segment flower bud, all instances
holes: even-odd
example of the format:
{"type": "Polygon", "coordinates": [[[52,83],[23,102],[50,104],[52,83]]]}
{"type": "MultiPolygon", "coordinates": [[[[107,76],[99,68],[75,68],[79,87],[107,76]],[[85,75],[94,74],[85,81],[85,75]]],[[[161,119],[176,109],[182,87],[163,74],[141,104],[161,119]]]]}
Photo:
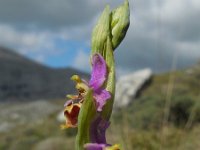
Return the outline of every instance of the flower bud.
{"type": "Polygon", "coordinates": [[[128,29],[130,22],[129,16],[130,16],[129,4],[128,1],[125,1],[123,5],[119,6],[119,7],[112,11],[111,16],[112,17],[111,20],[112,37],[112,40],[113,50],[115,50],[124,38],[128,29]]]}
{"type": "Polygon", "coordinates": [[[110,38],[112,43],[112,49],[114,50],[117,48],[124,38],[128,29],[130,22],[129,16],[130,16],[129,4],[128,1],[125,1],[124,4],[123,4],[111,12],[110,11],[109,6],[106,6],[95,27],[92,34],[92,54],[96,53],[100,53],[102,55],[105,53],[106,49],[107,38],[110,38]]]}
{"type": "Polygon", "coordinates": [[[100,17],[96,25],[93,30],[92,37],[92,45],[91,43],[92,49],[92,56],[95,53],[101,53],[99,54],[103,55],[104,46],[105,46],[107,39],[107,37],[110,33],[110,9],[108,5],[107,5],[100,17]]]}

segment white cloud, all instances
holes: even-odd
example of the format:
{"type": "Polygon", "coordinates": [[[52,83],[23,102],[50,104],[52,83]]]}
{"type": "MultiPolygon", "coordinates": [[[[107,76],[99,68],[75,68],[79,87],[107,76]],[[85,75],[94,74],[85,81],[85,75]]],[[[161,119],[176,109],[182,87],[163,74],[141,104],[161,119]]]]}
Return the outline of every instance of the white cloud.
{"type": "Polygon", "coordinates": [[[40,63],[44,63],[45,61],[45,56],[43,55],[38,55],[35,59],[36,61],[40,63]]]}
{"type": "Polygon", "coordinates": [[[17,30],[17,29],[13,27],[8,25],[4,25],[0,24],[0,36],[0,45],[1,45],[12,48],[12,49],[17,51],[22,54],[26,55],[27,54],[33,54],[38,55],[38,54],[42,55],[43,54],[54,55],[58,53],[59,54],[60,53],[57,47],[56,42],[57,39],[67,40],[69,38],[68,37],[67,33],[58,32],[44,31],[45,30],[41,31],[23,30],[25,31],[17,30]]]}
{"type": "MultiPolygon", "coordinates": [[[[200,32],[199,28],[200,24],[199,20],[200,6],[200,0],[153,0],[149,1],[145,0],[130,0],[131,16],[131,24],[127,35],[122,43],[116,51],[116,61],[121,73],[146,67],[150,67],[158,71],[161,70],[166,70],[170,68],[175,51],[178,51],[180,63],[183,66],[190,63],[194,63],[200,56],[199,48],[200,46],[200,32]],[[158,64],[162,64],[161,67],[154,67],[158,64]]],[[[79,2],[72,0],[60,0],[56,3],[52,0],[48,0],[47,5],[40,5],[44,2],[38,0],[29,2],[27,7],[35,12],[28,14],[24,9],[20,13],[21,8],[26,1],[24,0],[19,0],[10,13],[17,18],[9,18],[9,15],[6,15],[8,4],[11,0],[8,0],[4,2],[0,2],[0,8],[3,7],[0,11],[5,13],[0,13],[2,18],[0,24],[0,45],[8,46],[19,50],[22,54],[33,53],[37,56],[43,55],[35,59],[45,60],[44,55],[54,54],[61,54],[62,52],[55,43],[56,39],[71,40],[87,43],[89,46],[92,29],[105,5],[108,1],[91,0],[87,0],[83,2],[79,2]],[[23,16],[21,24],[19,22],[21,16],[23,16]],[[51,12],[50,15],[46,12],[51,12]]],[[[74,67],[84,70],[89,70],[88,53],[80,49],[74,61],[74,67]]],[[[121,0],[114,0],[109,2],[114,6],[124,1],[121,0]]]]}
{"type": "Polygon", "coordinates": [[[137,0],[130,4],[135,7],[131,12],[131,24],[128,32],[123,42],[116,52],[116,57],[117,66],[123,69],[135,70],[146,67],[150,67],[156,71],[163,71],[168,70],[171,66],[172,60],[176,50],[179,54],[178,59],[178,67],[182,67],[190,65],[196,62],[197,59],[200,59],[200,31],[199,29],[200,23],[197,18],[200,11],[200,5],[196,6],[195,3],[200,3],[194,0],[189,1],[187,0],[164,0],[160,1],[156,0],[149,1],[143,0],[137,0]]]}
{"type": "Polygon", "coordinates": [[[88,71],[89,73],[90,68],[89,57],[88,53],[84,52],[84,50],[80,49],[77,54],[74,61],[73,66],[74,67],[81,70],[88,71]]]}

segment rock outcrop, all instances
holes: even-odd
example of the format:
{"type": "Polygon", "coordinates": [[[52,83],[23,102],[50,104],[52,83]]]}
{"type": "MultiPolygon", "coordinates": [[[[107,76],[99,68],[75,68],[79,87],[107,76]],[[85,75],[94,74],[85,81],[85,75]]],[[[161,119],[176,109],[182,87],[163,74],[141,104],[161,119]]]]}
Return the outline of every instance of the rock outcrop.
{"type": "Polygon", "coordinates": [[[114,106],[115,108],[119,108],[124,107],[130,104],[133,99],[138,95],[140,91],[147,82],[150,81],[150,80],[152,76],[152,71],[149,69],[144,69],[121,77],[117,82],[116,87],[115,101],[114,106]]]}
{"type": "Polygon", "coordinates": [[[50,115],[59,111],[62,107],[53,103],[54,102],[42,100],[36,100],[38,101],[33,101],[20,103],[20,102],[14,103],[16,102],[10,103],[11,102],[5,103],[1,103],[0,108],[0,133],[9,132],[13,129],[16,129],[20,127],[18,126],[24,125],[28,125],[32,124],[37,125],[43,124],[46,118],[50,116],[50,115]]]}

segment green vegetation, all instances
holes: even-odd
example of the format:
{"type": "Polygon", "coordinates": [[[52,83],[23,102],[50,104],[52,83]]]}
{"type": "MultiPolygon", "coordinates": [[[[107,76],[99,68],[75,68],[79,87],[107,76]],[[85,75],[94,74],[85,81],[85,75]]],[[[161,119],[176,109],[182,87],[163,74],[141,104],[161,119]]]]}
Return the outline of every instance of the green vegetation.
{"type": "MultiPolygon", "coordinates": [[[[199,95],[200,79],[200,69],[193,67],[190,71],[186,70],[160,74],[153,77],[149,86],[141,92],[140,96],[136,99],[126,108],[116,111],[111,119],[112,123],[107,134],[110,142],[115,143],[119,142],[125,150],[158,150],[156,149],[165,150],[196,150],[200,149],[199,138],[200,140],[200,99],[199,95]]],[[[71,129],[64,131],[59,129],[60,123],[56,121],[56,117],[59,111],[50,114],[39,124],[32,122],[20,125],[6,133],[0,133],[0,150],[28,150],[26,149],[35,150],[73,150],[76,129],[71,129]]],[[[59,100],[56,102],[51,102],[55,105],[62,105],[65,100],[59,100]]],[[[33,113],[36,113],[33,109],[33,113]]]]}
{"type": "Polygon", "coordinates": [[[200,85],[199,78],[200,80],[200,71],[198,67],[193,67],[195,68],[190,69],[190,73],[188,70],[179,71],[157,75],[154,76],[151,82],[151,85],[144,90],[141,94],[139,98],[133,100],[132,104],[125,108],[118,111],[114,115],[114,124],[119,126],[118,130],[122,130],[120,135],[124,135],[122,137],[125,148],[130,150],[134,149],[138,150],[145,149],[149,150],[162,149],[175,149],[188,150],[192,149],[196,150],[200,148],[198,141],[200,138],[200,95],[199,91],[200,85]],[[128,130],[124,134],[124,130],[128,130]]]}

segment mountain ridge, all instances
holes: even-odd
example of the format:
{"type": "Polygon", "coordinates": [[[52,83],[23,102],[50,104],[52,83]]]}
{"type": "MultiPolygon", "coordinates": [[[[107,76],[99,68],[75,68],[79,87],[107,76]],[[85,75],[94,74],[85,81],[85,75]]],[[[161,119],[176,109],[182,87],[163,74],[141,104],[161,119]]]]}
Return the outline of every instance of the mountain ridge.
{"type": "Polygon", "coordinates": [[[55,69],[38,63],[31,60],[4,47],[0,47],[0,101],[13,100],[25,100],[48,99],[53,99],[64,98],[67,93],[75,92],[74,83],[69,79],[73,74],[77,74],[84,78],[88,79],[89,75],[88,74],[72,68],[57,68],[55,69]]]}

